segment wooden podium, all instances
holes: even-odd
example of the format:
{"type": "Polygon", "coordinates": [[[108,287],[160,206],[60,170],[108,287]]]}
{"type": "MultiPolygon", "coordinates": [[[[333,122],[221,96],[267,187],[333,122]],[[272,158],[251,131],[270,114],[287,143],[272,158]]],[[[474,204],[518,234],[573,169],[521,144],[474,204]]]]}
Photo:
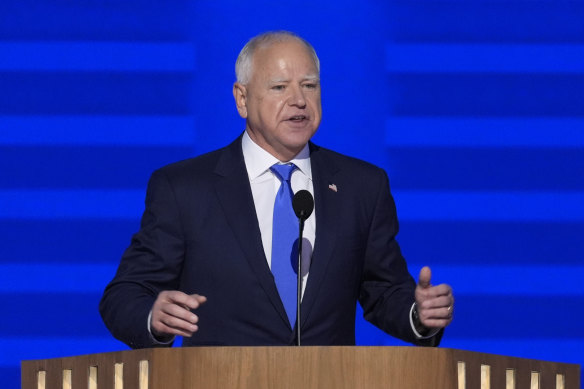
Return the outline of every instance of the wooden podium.
{"type": "Polygon", "coordinates": [[[580,365],[557,363],[441,348],[399,347],[308,347],[210,347],[147,349],[22,362],[22,389],[216,389],[244,388],[255,389],[312,389],[354,389],[358,388],[375,389],[380,388],[389,389],[512,389],[580,389],[580,365]]]}

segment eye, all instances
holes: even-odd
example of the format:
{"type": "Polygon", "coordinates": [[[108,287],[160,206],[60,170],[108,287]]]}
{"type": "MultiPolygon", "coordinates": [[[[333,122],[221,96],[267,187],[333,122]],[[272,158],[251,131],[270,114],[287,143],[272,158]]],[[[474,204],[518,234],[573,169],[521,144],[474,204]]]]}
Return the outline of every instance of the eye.
{"type": "Polygon", "coordinates": [[[308,84],[304,84],[304,87],[308,89],[316,89],[318,85],[316,84],[318,83],[306,83],[308,84]]]}
{"type": "Polygon", "coordinates": [[[280,91],[284,90],[286,86],[284,85],[275,85],[270,88],[273,90],[280,91]]]}

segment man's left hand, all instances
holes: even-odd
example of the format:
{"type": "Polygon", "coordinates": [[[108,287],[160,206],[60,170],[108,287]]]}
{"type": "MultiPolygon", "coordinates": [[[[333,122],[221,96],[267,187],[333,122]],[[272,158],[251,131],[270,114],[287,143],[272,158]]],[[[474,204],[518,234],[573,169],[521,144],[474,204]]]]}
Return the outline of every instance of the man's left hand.
{"type": "Polygon", "coordinates": [[[425,267],[420,270],[418,285],[415,290],[415,297],[419,319],[422,325],[428,328],[443,328],[447,326],[451,323],[453,317],[454,303],[454,299],[452,293],[452,288],[446,284],[442,284],[435,286],[431,286],[431,271],[429,267],[425,267]]]}

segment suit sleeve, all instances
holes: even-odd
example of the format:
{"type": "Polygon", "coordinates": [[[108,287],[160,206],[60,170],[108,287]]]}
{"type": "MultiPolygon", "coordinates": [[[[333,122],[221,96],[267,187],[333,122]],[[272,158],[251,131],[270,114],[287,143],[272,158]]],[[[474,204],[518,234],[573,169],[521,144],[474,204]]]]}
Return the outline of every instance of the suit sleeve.
{"type": "Polygon", "coordinates": [[[139,232],[133,236],[130,245],[123,255],[115,277],[106,287],[99,306],[100,312],[106,326],[114,336],[132,348],[139,348],[159,346],[152,338],[147,328],[148,315],[157,296],[162,290],[174,290],[178,288],[185,250],[185,243],[179,210],[174,192],[170,182],[165,174],[160,170],[153,173],[148,185],[144,211],[139,232]]]}
{"type": "Polygon", "coordinates": [[[415,290],[416,284],[409,272],[396,239],[398,224],[395,206],[389,187],[389,183],[386,172],[379,169],[376,201],[368,236],[359,300],[363,308],[365,319],[389,334],[405,341],[418,345],[437,346],[442,335],[442,331],[432,338],[426,339],[417,338],[410,323],[410,311],[415,299],[415,290]]]}

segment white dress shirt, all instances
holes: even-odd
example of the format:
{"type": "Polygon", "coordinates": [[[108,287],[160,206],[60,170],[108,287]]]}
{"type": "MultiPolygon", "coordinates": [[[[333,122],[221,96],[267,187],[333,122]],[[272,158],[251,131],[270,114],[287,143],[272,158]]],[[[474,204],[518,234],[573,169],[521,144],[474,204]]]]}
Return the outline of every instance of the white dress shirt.
{"type": "MultiPolygon", "coordinates": [[[[243,136],[242,141],[243,154],[250,184],[260,230],[262,242],[268,265],[271,269],[272,239],[273,212],[276,195],[281,185],[280,179],[269,169],[273,165],[282,162],[255,143],[249,136],[246,130],[243,136]]],[[[298,155],[292,161],[285,161],[296,165],[297,169],[293,171],[291,178],[291,186],[294,193],[302,189],[307,190],[314,196],[309,148],[307,144],[298,155]]],[[[315,240],[316,220],[315,211],[305,222],[303,237],[302,257],[303,281],[302,295],[304,294],[315,240]]]]}

